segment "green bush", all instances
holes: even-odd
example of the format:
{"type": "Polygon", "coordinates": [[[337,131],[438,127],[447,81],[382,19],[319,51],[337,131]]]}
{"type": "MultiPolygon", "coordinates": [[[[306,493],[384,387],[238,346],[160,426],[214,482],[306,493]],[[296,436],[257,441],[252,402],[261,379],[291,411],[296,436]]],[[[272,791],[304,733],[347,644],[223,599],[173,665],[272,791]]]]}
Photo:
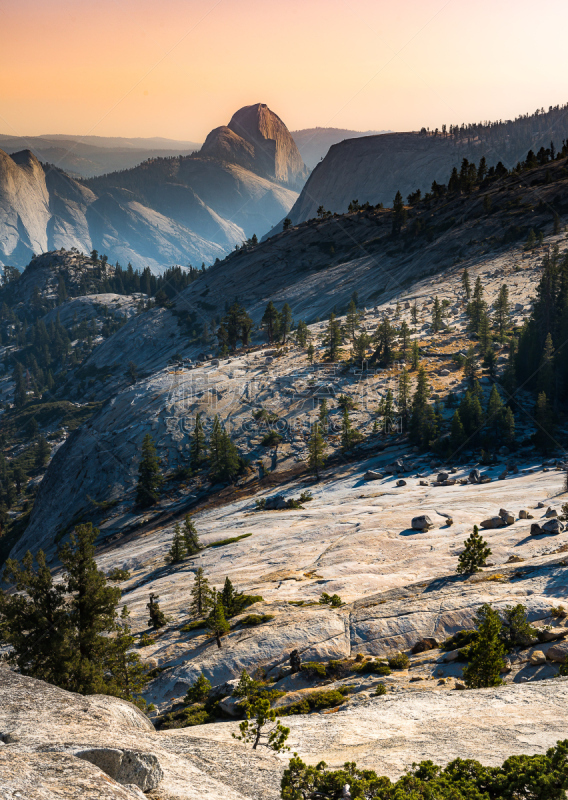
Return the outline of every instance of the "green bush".
{"type": "Polygon", "coordinates": [[[387,689],[383,683],[378,683],[375,690],[374,694],[377,696],[382,696],[386,694],[387,694],[387,689]]]}
{"type": "Polygon", "coordinates": [[[330,605],[333,607],[341,607],[342,603],[340,596],[336,594],[330,596],[327,592],[322,592],[319,601],[320,604],[325,604],[330,605]]]}
{"type": "Polygon", "coordinates": [[[401,652],[388,658],[388,666],[392,669],[399,670],[406,669],[410,666],[410,661],[407,655],[401,652]]]}
{"type": "Polygon", "coordinates": [[[166,715],[161,722],[160,728],[165,729],[177,729],[215,722],[215,717],[209,712],[204,704],[197,704],[176,712],[172,712],[166,715]]]}
{"type": "Polygon", "coordinates": [[[181,632],[190,632],[197,629],[204,628],[206,625],[206,621],[202,619],[198,620],[192,621],[185,625],[181,628],[181,632]]]}
{"type": "Polygon", "coordinates": [[[216,542],[211,543],[206,547],[213,548],[223,546],[240,541],[240,540],[251,536],[251,533],[247,533],[238,536],[216,541],[216,542]]]}
{"type": "Polygon", "coordinates": [[[127,580],[131,578],[131,573],[127,570],[116,567],[111,570],[106,577],[111,581],[116,582],[122,582],[127,580]]]}
{"type": "Polygon", "coordinates": [[[312,711],[339,706],[345,702],[345,692],[338,690],[327,690],[312,693],[301,700],[288,706],[277,709],[277,716],[284,716],[300,714],[306,714],[312,711]]]}
{"type": "Polygon", "coordinates": [[[154,643],[154,639],[149,636],[145,631],[140,638],[139,643],[139,647],[146,647],[154,643]]]}
{"type": "Polygon", "coordinates": [[[445,651],[449,651],[462,648],[472,643],[477,637],[477,631],[470,629],[464,629],[457,632],[442,643],[441,649],[445,651]]]}
{"type": "Polygon", "coordinates": [[[307,662],[301,665],[301,670],[309,675],[309,677],[319,677],[324,678],[327,676],[326,667],[323,663],[317,662],[307,662]]]}
{"type": "Polygon", "coordinates": [[[271,620],[274,618],[274,615],[266,614],[249,614],[240,621],[243,625],[250,626],[255,626],[271,620]]]}
{"type": "Polygon", "coordinates": [[[382,676],[387,676],[391,674],[391,668],[384,661],[378,660],[379,661],[367,660],[353,666],[353,671],[360,674],[372,674],[382,676]]]}
{"type": "Polygon", "coordinates": [[[185,697],[184,702],[189,705],[197,703],[205,703],[209,696],[212,687],[210,682],[202,673],[195,682],[188,689],[185,697]]]}
{"type": "Polygon", "coordinates": [[[309,490],[303,490],[299,498],[300,502],[308,502],[313,500],[313,496],[309,490]]]}
{"type": "Polygon", "coordinates": [[[276,431],[271,430],[265,435],[261,441],[261,445],[266,447],[271,446],[275,446],[279,445],[284,438],[276,431]]]}

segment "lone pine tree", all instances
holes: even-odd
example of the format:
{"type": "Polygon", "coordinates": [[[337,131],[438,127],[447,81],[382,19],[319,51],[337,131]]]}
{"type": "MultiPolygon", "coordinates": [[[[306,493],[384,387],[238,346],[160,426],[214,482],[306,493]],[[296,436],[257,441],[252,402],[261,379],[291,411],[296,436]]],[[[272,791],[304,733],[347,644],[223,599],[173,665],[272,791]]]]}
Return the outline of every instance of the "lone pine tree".
{"type": "Polygon", "coordinates": [[[308,461],[309,467],[314,473],[318,481],[320,470],[323,466],[325,460],[324,455],[325,443],[320,431],[318,422],[317,421],[312,425],[311,435],[308,442],[308,461]]]}
{"type": "Polygon", "coordinates": [[[174,534],[171,547],[168,554],[170,563],[180,563],[184,558],[186,554],[186,548],[184,536],[182,532],[180,524],[176,522],[174,529],[174,534]]]}
{"type": "Polygon", "coordinates": [[[499,674],[505,665],[503,659],[505,648],[501,640],[502,623],[499,614],[487,602],[479,608],[474,617],[477,631],[477,636],[470,646],[468,656],[469,663],[463,670],[463,675],[468,688],[486,688],[503,684],[499,674]]]}
{"type": "Polygon", "coordinates": [[[202,618],[206,612],[210,609],[212,592],[208,579],[204,576],[203,567],[198,567],[194,576],[194,584],[191,590],[191,598],[190,610],[194,617],[202,618]]]}
{"type": "Polygon", "coordinates": [[[166,625],[166,618],[159,606],[158,599],[159,601],[159,596],[151,593],[149,598],[149,602],[146,607],[148,608],[149,616],[148,625],[157,630],[166,625]]]}
{"type": "Polygon", "coordinates": [[[199,552],[202,548],[195,525],[192,520],[189,514],[184,518],[183,531],[183,536],[187,554],[189,556],[194,555],[199,552]]]}
{"type": "Polygon", "coordinates": [[[190,455],[192,467],[197,468],[204,462],[207,456],[206,439],[201,419],[201,413],[196,413],[195,424],[190,443],[190,455]]]}
{"type": "Polygon", "coordinates": [[[142,445],[142,457],[139,466],[139,474],[136,492],[136,503],[143,508],[149,507],[155,504],[159,499],[162,483],[162,478],[159,466],[159,461],[154,443],[150,434],[145,434],[142,445]]]}
{"type": "Polygon", "coordinates": [[[483,538],[480,536],[478,527],[474,526],[472,533],[464,543],[465,547],[458,560],[457,572],[469,574],[475,573],[485,566],[487,558],[492,552],[483,538]]]}
{"type": "Polygon", "coordinates": [[[229,624],[226,620],[221,595],[214,591],[211,600],[211,610],[206,622],[206,626],[215,638],[217,643],[218,648],[221,648],[221,637],[230,630],[229,624]]]}

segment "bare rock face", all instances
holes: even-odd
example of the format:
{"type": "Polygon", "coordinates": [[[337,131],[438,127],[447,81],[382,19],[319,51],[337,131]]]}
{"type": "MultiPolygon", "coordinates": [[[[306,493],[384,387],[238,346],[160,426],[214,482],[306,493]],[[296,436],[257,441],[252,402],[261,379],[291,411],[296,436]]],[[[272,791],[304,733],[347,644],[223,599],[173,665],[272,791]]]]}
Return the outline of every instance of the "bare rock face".
{"type": "Polygon", "coordinates": [[[240,165],[267,178],[295,189],[301,189],[309,173],[290,133],[280,118],[264,104],[256,104],[242,108],[234,114],[228,126],[222,126],[212,131],[208,136],[200,152],[201,156],[210,157],[240,165]]]}
{"type": "Polygon", "coordinates": [[[133,784],[145,792],[155,789],[163,778],[163,771],[155,754],[109,748],[92,748],[87,750],[79,751],[74,755],[96,765],[112,778],[121,784],[133,784]]]}

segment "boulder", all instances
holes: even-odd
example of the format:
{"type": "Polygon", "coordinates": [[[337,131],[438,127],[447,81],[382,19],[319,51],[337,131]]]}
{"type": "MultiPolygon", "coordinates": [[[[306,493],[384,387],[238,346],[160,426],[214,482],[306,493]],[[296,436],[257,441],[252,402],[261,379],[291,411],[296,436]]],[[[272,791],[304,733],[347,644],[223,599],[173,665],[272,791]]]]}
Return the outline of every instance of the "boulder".
{"type": "Polygon", "coordinates": [[[426,637],[416,642],[412,649],[412,654],[417,654],[438,648],[439,644],[436,639],[430,637],[426,637]]]}
{"type": "Polygon", "coordinates": [[[499,516],[495,516],[485,520],[480,523],[481,527],[485,529],[494,529],[498,528],[503,527],[505,523],[504,523],[503,519],[499,516]]]}
{"type": "Polygon", "coordinates": [[[369,471],[365,472],[363,476],[364,480],[368,481],[379,480],[383,478],[383,474],[372,470],[367,470],[369,471]]]}
{"type": "Polygon", "coordinates": [[[558,663],[565,663],[568,656],[568,641],[565,640],[548,648],[546,655],[548,660],[558,663]]]}
{"type": "Polygon", "coordinates": [[[419,483],[420,486],[428,486],[428,482],[425,480],[420,480],[419,483]]]}
{"type": "Polygon", "coordinates": [[[282,495],[278,495],[274,496],[266,498],[265,510],[279,510],[287,508],[287,503],[286,498],[282,495]]]}
{"type": "Polygon", "coordinates": [[[413,518],[411,524],[413,530],[423,531],[427,531],[434,527],[431,519],[426,515],[421,515],[413,518]]]}
{"type": "Polygon", "coordinates": [[[530,535],[533,536],[542,535],[543,531],[538,523],[532,523],[531,526],[530,531],[530,535]]]}
{"type": "Polygon", "coordinates": [[[506,479],[508,475],[508,471],[506,469],[505,471],[499,474],[498,479],[500,480],[504,480],[506,479]]]}
{"type": "Polygon", "coordinates": [[[544,508],[545,504],[541,501],[540,500],[537,504],[537,508],[544,508]]]}
{"type": "Polygon", "coordinates": [[[543,533],[553,535],[558,535],[563,531],[564,527],[560,521],[556,518],[552,518],[542,525],[541,529],[543,533]]]}
{"type": "Polygon", "coordinates": [[[144,792],[152,791],[158,786],[163,777],[163,771],[155,754],[134,751],[109,748],[91,748],[75,752],[76,756],[95,765],[117,782],[124,785],[133,784],[144,792]]]}
{"type": "Polygon", "coordinates": [[[243,712],[242,705],[238,705],[242,702],[242,698],[237,698],[229,696],[222,699],[219,703],[219,707],[226,713],[231,716],[236,717],[241,716],[243,712]]]}
{"type": "Polygon", "coordinates": [[[515,516],[508,511],[504,509],[499,509],[499,516],[503,521],[507,525],[512,525],[515,521],[515,516]]]}
{"type": "Polygon", "coordinates": [[[440,483],[448,480],[450,475],[446,472],[440,472],[437,477],[437,481],[440,483]]]}
{"type": "Polygon", "coordinates": [[[525,510],[523,509],[519,511],[519,519],[528,519],[528,512],[525,510]]]}
{"type": "Polygon", "coordinates": [[[450,663],[455,661],[458,660],[460,654],[459,653],[459,649],[454,649],[454,650],[447,652],[442,660],[446,663],[450,663]]]}
{"type": "Polygon", "coordinates": [[[554,509],[550,507],[549,507],[545,513],[544,517],[549,518],[554,518],[558,516],[558,512],[554,509]]]}
{"type": "Polygon", "coordinates": [[[541,650],[536,650],[531,653],[529,660],[529,663],[534,666],[537,665],[542,665],[546,663],[546,657],[545,653],[541,650]]]}
{"type": "Polygon", "coordinates": [[[406,481],[402,479],[398,479],[400,480],[397,480],[396,485],[398,487],[402,487],[407,485],[406,481]]]}
{"type": "Polygon", "coordinates": [[[539,630],[538,635],[539,640],[544,643],[564,639],[568,634],[568,629],[564,628],[560,628],[546,628],[539,630]]]}
{"type": "Polygon", "coordinates": [[[481,475],[479,471],[480,470],[474,469],[470,471],[469,475],[469,479],[470,483],[475,484],[480,483],[481,481],[481,475]]]}

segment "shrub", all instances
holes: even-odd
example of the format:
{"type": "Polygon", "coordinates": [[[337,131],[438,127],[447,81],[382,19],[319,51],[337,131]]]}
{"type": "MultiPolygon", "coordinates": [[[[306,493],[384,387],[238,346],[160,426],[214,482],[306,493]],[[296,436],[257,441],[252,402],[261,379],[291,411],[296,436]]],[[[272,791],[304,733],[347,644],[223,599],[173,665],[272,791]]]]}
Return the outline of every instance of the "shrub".
{"type": "Polygon", "coordinates": [[[301,700],[288,706],[277,709],[277,716],[284,716],[302,714],[306,714],[311,711],[334,707],[338,706],[344,703],[346,698],[343,691],[337,690],[326,690],[312,693],[301,700]]]}
{"type": "Polygon", "coordinates": [[[215,717],[207,709],[204,704],[197,704],[179,711],[171,712],[164,717],[160,725],[161,729],[177,729],[215,722],[215,717]]]}
{"type": "Polygon", "coordinates": [[[552,606],[550,610],[550,616],[557,618],[564,618],[568,617],[568,610],[567,612],[562,604],[557,607],[552,606]]]}
{"type": "Polygon", "coordinates": [[[265,509],[266,505],[266,498],[255,499],[256,510],[261,510],[265,509]]]}
{"type": "Polygon", "coordinates": [[[127,570],[116,567],[111,570],[110,571],[107,576],[110,581],[117,582],[122,582],[127,580],[131,578],[131,573],[127,570]]]}
{"type": "Polygon", "coordinates": [[[145,631],[140,638],[139,643],[139,647],[146,647],[154,643],[154,639],[149,636],[145,631]]]}
{"type": "Polygon", "coordinates": [[[250,626],[255,626],[271,620],[274,618],[274,615],[268,614],[249,614],[240,621],[243,625],[250,626]]]}
{"type": "Polygon", "coordinates": [[[442,650],[449,651],[462,648],[468,645],[477,638],[477,632],[472,629],[462,629],[451,636],[444,641],[441,647],[442,650]]]}
{"type": "Polygon", "coordinates": [[[301,670],[308,673],[309,677],[319,677],[324,678],[327,676],[326,667],[323,663],[317,662],[307,662],[301,665],[301,670]]]}
{"type": "Polygon", "coordinates": [[[353,666],[353,671],[362,674],[373,674],[381,676],[387,676],[391,674],[391,669],[389,665],[383,661],[379,660],[377,661],[367,660],[353,666]]]}
{"type": "Polygon", "coordinates": [[[401,652],[388,658],[388,665],[391,669],[395,669],[399,670],[408,668],[410,664],[410,661],[407,655],[401,652]]]}
{"type": "Polygon", "coordinates": [[[387,689],[383,683],[378,683],[375,690],[374,694],[377,696],[381,696],[386,694],[387,693],[387,689]]]}
{"type": "Polygon", "coordinates": [[[181,632],[190,632],[197,629],[203,628],[206,626],[206,622],[203,618],[198,620],[192,621],[188,623],[181,628],[181,632]]]}
{"type": "Polygon", "coordinates": [[[240,540],[251,536],[251,533],[247,533],[238,536],[216,541],[216,542],[211,543],[206,547],[213,548],[223,546],[240,541],[240,540]]]}
{"type": "Polygon", "coordinates": [[[282,435],[275,431],[269,431],[263,438],[261,441],[261,445],[266,447],[273,446],[277,446],[283,439],[282,435]]]}
{"type": "Polygon", "coordinates": [[[208,698],[212,687],[210,681],[209,681],[202,673],[195,682],[189,687],[184,700],[185,704],[204,703],[208,698]]]}
{"type": "Polygon", "coordinates": [[[300,502],[308,502],[313,500],[313,496],[309,490],[303,490],[299,498],[300,502]]]}
{"type": "Polygon", "coordinates": [[[342,603],[340,596],[336,594],[330,596],[327,592],[323,592],[320,597],[319,602],[321,604],[325,604],[330,605],[333,607],[341,607],[342,603]]]}

